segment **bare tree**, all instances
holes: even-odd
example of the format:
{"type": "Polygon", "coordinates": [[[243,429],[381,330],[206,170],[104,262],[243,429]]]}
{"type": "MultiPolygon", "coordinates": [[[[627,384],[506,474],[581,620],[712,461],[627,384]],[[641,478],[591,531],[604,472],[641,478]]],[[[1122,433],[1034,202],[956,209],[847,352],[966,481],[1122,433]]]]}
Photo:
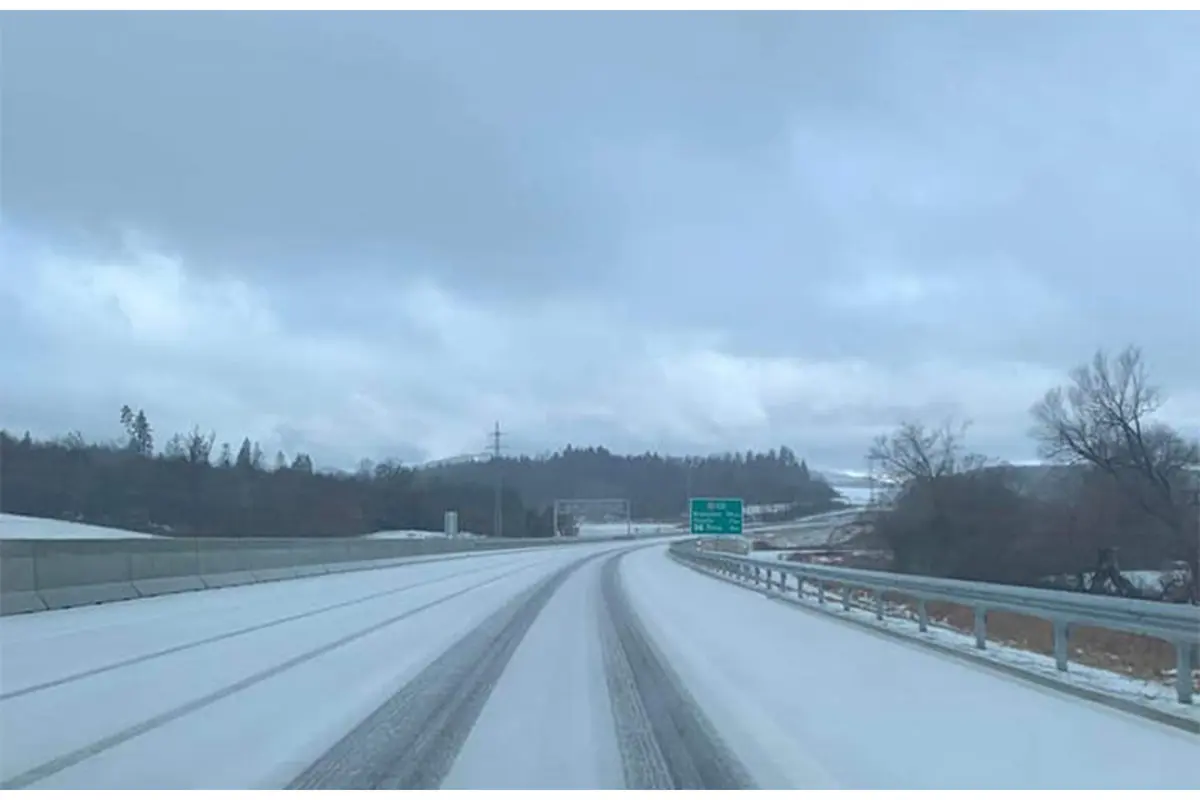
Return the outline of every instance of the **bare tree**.
{"type": "Polygon", "coordinates": [[[1113,359],[1100,350],[1089,364],[1072,369],[1070,386],[1052,388],[1032,409],[1035,424],[1032,433],[1044,458],[1062,463],[1092,465],[1114,478],[1118,486],[1151,515],[1175,531],[1182,531],[1186,526],[1184,510],[1187,503],[1182,490],[1188,467],[1200,463],[1200,444],[1187,440],[1167,425],[1150,419],[1161,407],[1164,399],[1160,389],[1149,384],[1140,349],[1130,346],[1113,359]]]}
{"type": "Polygon", "coordinates": [[[956,424],[950,419],[935,428],[927,428],[920,422],[904,422],[890,435],[880,435],[872,444],[867,456],[880,478],[893,486],[902,486],[914,481],[930,481],[938,478],[979,469],[987,463],[982,455],[963,452],[963,441],[969,423],[956,424]]]}
{"type": "Polygon", "coordinates": [[[1034,419],[1033,435],[1044,458],[1062,463],[1090,465],[1110,477],[1117,488],[1148,516],[1162,525],[1174,542],[1174,548],[1190,562],[1194,575],[1200,565],[1200,537],[1188,508],[1186,488],[1188,468],[1200,463],[1200,443],[1189,441],[1169,426],[1152,418],[1165,401],[1161,390],[1149,382],[1140,349],[1130,345],[1114,358],[1099,350],[1090,362],[1071,370],[1069,384],[1052,389],[1030,410],[1034,419]]]}
{"type": "Polygon", "coordinates": [[[876,521],[875,532],[889,545],[898,571],[979,580],[1026,580],[1030,578],[1011,543],[1026,527],[1026,506],[1002,470],[984,470],[987,461],[983,456],[965,451],[964,440],[967,425],[946,421],[934,429],[917,422],[904,422],[892,435],[878,437],[867,454],[875,473],[891,486],[891,505],[876,521]]]}
{"type": "Polygon", "coordinates": [[[163,456],[170,460],[185,460],[187,456],[185,443],[183,435],[176,433],[169,439],[164,448],[163,452],[163,456]]]}
{"type": "Polygon", "coordinates": [[[199,426],[194,426],[192,430],[186,437],[184,441],[187,462],[194,465],[206,465],[210,463],[211,455],[215,440],[215,432],[202,433],[199,426]]]}

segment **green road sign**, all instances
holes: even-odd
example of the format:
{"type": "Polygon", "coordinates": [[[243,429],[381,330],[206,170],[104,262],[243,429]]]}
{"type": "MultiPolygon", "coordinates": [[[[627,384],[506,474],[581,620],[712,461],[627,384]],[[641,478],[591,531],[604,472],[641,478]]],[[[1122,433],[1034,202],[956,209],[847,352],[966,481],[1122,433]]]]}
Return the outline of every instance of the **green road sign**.
{"type": "Polygon", "coordinates": [[[743,531],[743,503],[742,499],[690,498],[690,531],[694,535],[710,535],[714,534],[741,535],[743,531]]]}

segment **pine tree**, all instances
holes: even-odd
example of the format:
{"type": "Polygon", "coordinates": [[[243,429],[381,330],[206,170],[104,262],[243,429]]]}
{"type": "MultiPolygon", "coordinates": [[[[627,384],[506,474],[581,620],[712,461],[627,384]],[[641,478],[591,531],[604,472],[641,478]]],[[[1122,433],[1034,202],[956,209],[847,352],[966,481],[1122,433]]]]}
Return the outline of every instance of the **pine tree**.
{"type": "Polygon", "coordinates": [[[144,411],[139,409],[131,424],[132,435],[131,440],[131,449],[140,454],[146,456],[153,456],[153,433],[144,411]]]}
{"type": "Polygon", "coordinates": [[[235,460],[235,466],[240,469],[252,469],[252,452],[251,443],[248,437],[245,437],[240,447],[235,460]]]}

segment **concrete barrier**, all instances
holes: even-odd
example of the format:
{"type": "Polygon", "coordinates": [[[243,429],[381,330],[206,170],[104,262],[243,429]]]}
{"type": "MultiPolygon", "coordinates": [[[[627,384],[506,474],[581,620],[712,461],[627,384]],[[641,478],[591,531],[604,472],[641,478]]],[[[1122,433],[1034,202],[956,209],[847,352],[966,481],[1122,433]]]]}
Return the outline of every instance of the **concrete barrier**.
{"type": "Polygon", "coordinates": [[[135,551],[129,551],[131,581],[140,596],[146,597],[179,592],[205,589],[206,585],[200,577],[198,551],[194,542],[183,543],[172,540],[147,540],[135,551]]]}
{"type": "Polygon", "coordinates": [[[5,615],[45,610],[46,606],[36,591],[35,560],[33,542],[15,540],[8,542],[0,541],[0,603],[0,615],[5,615]]]}
{"type": "Polygon", "coordinates": [[[198,575],[206,588],[222,588],[255,583],[256,579],[251,565],[247,563],[241,544],[225,540],[207,539],[194,542],[197,548],[198,568],[198,575]]]}
{"type": "Polygon", "coordinates": [[[394,566],[405,563],[413,557],[477,553],[606,541],[610,537],[590,537],[586,539],[484,539],[480,538],[348,539],[187,539],[147,538],[104,540],[0,540],[0,615],[34,612],[182,592],[394,566]]]}
{"type": "Polygon", "coordinates": [[[53,609],[136,598],[140,596],[132,581],[129,552],[125,540],[43,540],[34,542],[35,578],[38,595],[49,610],[53,609]]]}

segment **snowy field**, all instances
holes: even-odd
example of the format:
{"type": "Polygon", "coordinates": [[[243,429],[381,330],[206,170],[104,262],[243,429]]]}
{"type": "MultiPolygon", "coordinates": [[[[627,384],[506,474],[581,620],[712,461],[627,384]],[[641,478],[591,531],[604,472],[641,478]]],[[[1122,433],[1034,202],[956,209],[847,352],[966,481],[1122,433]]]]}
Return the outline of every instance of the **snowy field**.
{"type": "Polygon", "coordinates": [[[857,487],[845,487],[833,486],[834,489],[841,494],[846,501],[856,506],[865,506],[869,503],[871,496],[871,491],[869,488],[857,487]]]}
{"type": "MultiPolygon", "coordinates": [[[[162,538],[153,535],[114,528],[89,525],[67,521],[30,517],[8,514],[0,514],[0,539],[44,539],[74,540],[87,539],[131,539],[162,538]]],[[[438,531],[394,530],[371,534],[364,538],[404,539],[445,537],[445,533],[438,531]]],[[[459,537],[471,537],[476,535],[468,533],[459,533],[459,537]]]]}
{"type": "Polygon", "coordinates": [[[391,569],[309,578],[0,619],[0,789],[365,788],[1040,788],[1113,789],[1198,788],[1197,736],[1049,690],[821,615],[808,613],[675,564],[658,543],[610,542],[427,562],[391,569]]]}
{"type": "MultiPolygon", "coordinates": [[[[153,535],[112,528],[88,525],[72,522],[7,514],[0,514],[0,539],[113,539],[158,538],[153,535]]],[[[635,535],[649,535],[672,532],[679,529],[676,525],[669,523],[634,522],[630,527],[624,523],[588,524],[581,526],[580,535],[588,537],[611,537],[631,532],[635,535]]],[[[447,535],[443,531],[389,530],[370,534],[363,538],[392,539],[442,538],[447,535]]],[[[480,535],[461,531],[456,537],[474,538],[480,535]]]]}
{"type": "Polygon", "coordinates": [[[159,538],[149,534],[139,533],[112,528],[88,525],[72,522],[7,514],[0,514],[0,539],[114,539],[159,538]]]}
{"type": "Polygon", "coordinates": [[[366,535],[362,538],[381,539],[418,539],[439,538],[479,538],[477,534],[460,532],[452,537],[448,537],[446,533],[442,531],[396,530],[378,532],[366,535]]]}

